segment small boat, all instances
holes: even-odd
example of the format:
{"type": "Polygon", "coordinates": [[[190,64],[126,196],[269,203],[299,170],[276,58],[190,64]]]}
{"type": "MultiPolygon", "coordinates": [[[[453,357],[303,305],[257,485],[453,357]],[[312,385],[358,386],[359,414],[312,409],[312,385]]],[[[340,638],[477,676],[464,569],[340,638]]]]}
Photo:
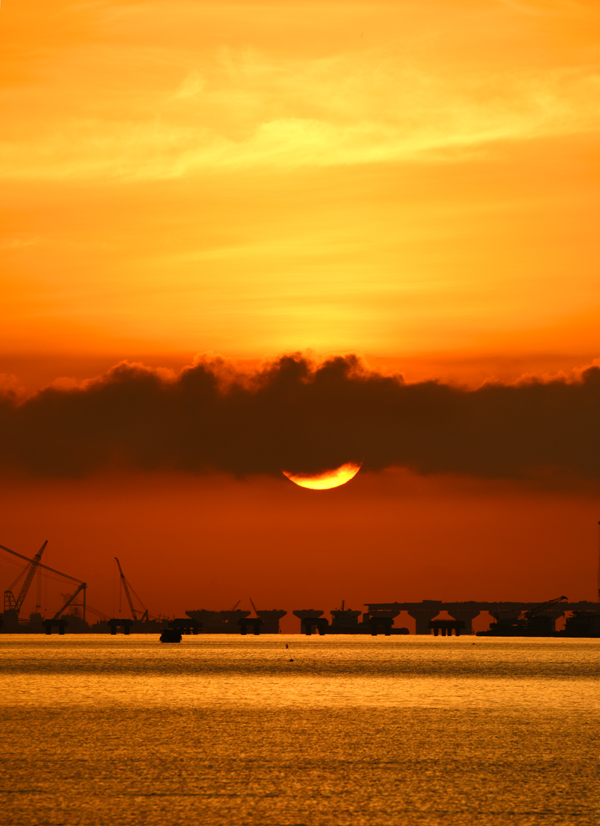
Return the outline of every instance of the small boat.
{"type": "Polygon", "coordinates": [[[182,638],[181,632],[171,628],[165,628],[160,637],[160,643],[180,643],[182,638]]]}

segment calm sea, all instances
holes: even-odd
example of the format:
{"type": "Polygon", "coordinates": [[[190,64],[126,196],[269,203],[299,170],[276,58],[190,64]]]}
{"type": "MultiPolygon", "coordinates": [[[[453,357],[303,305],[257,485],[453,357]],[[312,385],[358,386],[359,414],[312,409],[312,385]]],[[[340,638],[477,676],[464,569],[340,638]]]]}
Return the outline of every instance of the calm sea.
{"type": "Polygon", "coordinates": [[[185,637],[180,645],[161,645],[156,637],[4,636],[0,636],[1,793],[0,822],[12,826],[28,824],[111,826],[181,824],[351,826],[486,826],[599,824],[600,640],[510,640],[475,638],[240,637],[220,636],[185,637]]]}

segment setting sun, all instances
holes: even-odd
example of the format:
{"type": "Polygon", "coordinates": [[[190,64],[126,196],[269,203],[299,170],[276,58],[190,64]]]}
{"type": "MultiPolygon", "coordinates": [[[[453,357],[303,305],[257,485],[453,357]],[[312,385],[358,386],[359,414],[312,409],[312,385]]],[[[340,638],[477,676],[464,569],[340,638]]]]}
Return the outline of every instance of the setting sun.
{"type": "Polygon", "coordinates": [[[323,490],[335,488],[345,484],[355,477],[361,468],[361,464],[347,463],[331,471],[328,471],[322,474],[313,476],[305,476],[282,471],[285,476],[298,486],[315,490],[323,490]]]}

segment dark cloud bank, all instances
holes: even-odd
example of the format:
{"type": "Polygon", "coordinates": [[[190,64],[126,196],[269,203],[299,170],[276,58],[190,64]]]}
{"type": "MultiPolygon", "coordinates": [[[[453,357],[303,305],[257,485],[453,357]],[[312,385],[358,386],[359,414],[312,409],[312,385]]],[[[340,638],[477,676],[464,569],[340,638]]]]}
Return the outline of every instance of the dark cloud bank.
{"type": "Polygon", "coordinates": [[[238,374],[225,361],[205,361],[185,369],[174,379],[165,379],[159,371],[125,363],[78,389],[48,388],[22,403],[9,396],[0,399],[0,466],[3,470],[53,477],[81,477],[110,465],[198,472],[222,471],[241,476],[256,474],[280,475],[281,468],[306,473],[332,468],[349,461],[364,461],[364,469],[375,471],[395,466],[407,467],[420,474],[455,473],[484,478],[527,478],[546,475],[568,478],[600,479],[600,368],[585,369],[578,380],[529,381],[515,385],[488,384],[474,390],[433,382],[405,384],[399,376],[387,376],[368,370],[356,357],[334,358],[319,364],[294,354],[262,367],[250,376],[238,374]]]}

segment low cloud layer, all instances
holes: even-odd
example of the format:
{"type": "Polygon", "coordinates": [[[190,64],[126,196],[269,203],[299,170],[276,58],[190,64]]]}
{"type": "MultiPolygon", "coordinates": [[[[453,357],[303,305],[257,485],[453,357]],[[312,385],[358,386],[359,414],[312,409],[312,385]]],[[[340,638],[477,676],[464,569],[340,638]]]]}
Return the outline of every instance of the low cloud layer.
{"type": "Polygon", "coordinates": [[[432,381],[405,385],[401,377],[371,372],[357,357],[333,358],[318,365],[299,355],[290,355],[257,369],[253,374],[241,374],[225,361],[200,361],[174,377],[140,365],[120,364],[103,376],[76,388],[49,387],[21,403],[9,394],[0,398],[0,468],[4,471],[51,477],[84,477],[107,467],[131,467],[143,470],[177,470],[197,473],[224,472],[242,476],[261,474],[279,476],[282,469],[312,474],[351,461],[364,461],[364,470],[377,471],[392,467],[406,467],[420,474],[451,473],[491,479],[545,477],[600,479],[600,367],[590,367],[575,380],[530,381],[513,385],[487,384],[473,391],[432,381]]]}

